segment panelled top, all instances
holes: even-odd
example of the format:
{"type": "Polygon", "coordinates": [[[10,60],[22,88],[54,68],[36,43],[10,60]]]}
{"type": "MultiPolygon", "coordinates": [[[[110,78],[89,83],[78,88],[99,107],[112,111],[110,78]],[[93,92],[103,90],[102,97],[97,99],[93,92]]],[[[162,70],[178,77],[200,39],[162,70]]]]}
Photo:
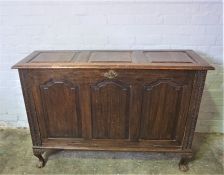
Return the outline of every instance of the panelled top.
{"type": "Polygon", "coordinates": [[[193,51],[189,50],[173,50],[151,51],[146,50],[144,51],[139,50],[127,51],[105,51],[100,51],[35,51],[19,62],[12,67],[17,69],[26,68],[92,68],[105,69],[109,68],[130,69],[173,69],[196,70],[202,70],[215,69],[193,51]]]}

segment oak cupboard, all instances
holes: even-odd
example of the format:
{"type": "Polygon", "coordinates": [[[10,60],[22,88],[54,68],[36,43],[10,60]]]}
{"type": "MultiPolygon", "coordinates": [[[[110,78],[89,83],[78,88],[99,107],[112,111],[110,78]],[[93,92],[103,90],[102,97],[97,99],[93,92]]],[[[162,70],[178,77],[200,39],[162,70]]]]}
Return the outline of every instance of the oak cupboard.
{"type": "Polygon", "coordinates": [[[207,70],[212,70],[213,68],[193,51],[189,50],[180,50],[144,51],[139,50],[133,51],[76,51],[35,51],[12,67],[19,69],[19,73],[29,122],[33,145],[33,152],[35,156],[39,158],[41,168],[46,162],[41,154],[48,149],[96,150],[124,151],[165,152],[176,153],[181,156],[181,160],[179,164],[180,169],[184,171],[188,170],[187,161],[192,155],[191,147],[207,70]]]}

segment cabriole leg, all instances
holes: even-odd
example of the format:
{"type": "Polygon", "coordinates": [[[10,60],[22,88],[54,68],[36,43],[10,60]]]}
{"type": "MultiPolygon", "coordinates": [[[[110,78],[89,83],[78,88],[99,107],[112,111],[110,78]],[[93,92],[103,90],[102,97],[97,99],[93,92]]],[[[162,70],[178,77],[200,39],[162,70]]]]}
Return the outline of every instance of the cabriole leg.
{"type": "Polygon", "coordinates": [[[41,168],[45,166],[46,162],[43,157],[42,155],[43,153],[43,149],[37,148],[33,148],[33,152],[34,156],[36,156],[39,160],[38,164],[37,165],[38,168],[41,168]]]}

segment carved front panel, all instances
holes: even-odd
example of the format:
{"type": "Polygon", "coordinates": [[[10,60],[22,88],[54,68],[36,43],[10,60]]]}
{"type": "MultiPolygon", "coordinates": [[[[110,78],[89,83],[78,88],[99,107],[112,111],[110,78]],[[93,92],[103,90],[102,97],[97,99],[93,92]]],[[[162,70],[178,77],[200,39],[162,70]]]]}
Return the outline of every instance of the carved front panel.
{"type": "Polygon", "coordinates": [[[92,122],[92,138],[101,139],[127,139],[129,136],[129,101],[130,87],[122,82],[118,81],[106,80],[96,84],[91,87],[91,104],[92,112],[91,110],[92,122]]]}
{"type": "MultiPolygon", "coordinates": [[[[181,108],[182,102],[185,92],[185,85],[180,85],[169,79],[160,79],[144,86],[143,91],[142,109],[141,118],[140,139],[147,140],[176,140],[176,136],[181,133],[176,133],[181,126],[178,124],[178,120],[182,120],[180,123],[184,124],[183,113],[183,108],[181,108]]],[[[185,131],[183,129],[181,132],[185,131]]],[[[187,100],[187,98],[184,99],[187,100]]]]}
{"type": "Polygon", "coordinates": [[[179,71],[175,72],[150,70],[114,70],[113,76],[106,76],[113,71],[97,70],[82,70],[76,71],[72,69],[67,70],[63,69],[42,70],[34,69],[26,73],[27,77],[27,81],[26,88],[31,90],[27,99],[34,104],[30,108],[32,111],[32,119],[36,119],[36,121],[30,121],[31,125],[35,126],[36,130],[32,131],[35,138],[35,145],[42,145],[47,146],[60,144],[64,147],[66,144],[70,148],[87,148],[115,150],[127,150],[143,151],[156,150],[169,150],[170,148],[180,150],[184,144],[183,138],[187,135],[186,122],[186,118],[191,115],[188,111],[190,102],[194,72],[185,72],[179,71]],[[37,140],[40,135],[40,141],[37,140]]]}
{"type": "Polygon", "coordinates": [[[50,81],[40,86],[41,92],[42,102],[44,111],[44,115],[45,125],[47,132],[47,137],[49,138],[62,137],[81,137],[81,121],[79,109],[79,88],[71,83],[72,82],[64,81],[50,81]]]}

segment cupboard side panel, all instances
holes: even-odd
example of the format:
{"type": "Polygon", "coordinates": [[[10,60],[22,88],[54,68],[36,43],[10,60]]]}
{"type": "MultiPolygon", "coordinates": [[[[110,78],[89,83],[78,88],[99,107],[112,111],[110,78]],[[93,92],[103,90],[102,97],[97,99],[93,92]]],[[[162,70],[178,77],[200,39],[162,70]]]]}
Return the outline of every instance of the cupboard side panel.
{"type": "Polygon", "coordinates": [[[28,76],[29,72],[29,71],[25,69],[21,69],[23,70],[18,70],[19,72],[20,79],[23,95],[26,109],[27,115],[27,117],[29,125],[32,141],[33,146],[41,146],[42,144],[41,135],[40,131],[39,124],[35,107],[34,100],[34,99],[31,88],[33,87],[29,86],[33,83],[29,82],[28,76]]]}
{"type": "Polygon", "coordinates": [[[201,102],[202,95],[203,93],[204,87],[207,71],[205,70],[201,71],[196,71],[195,73],[192,91],[191,94],[190,104],[188,112],[187,120],[186,125],[186,131],[184,136],[183,147],[182,149],[191,149],[193,139],[196,125],[199,111],[201,102]]]}

